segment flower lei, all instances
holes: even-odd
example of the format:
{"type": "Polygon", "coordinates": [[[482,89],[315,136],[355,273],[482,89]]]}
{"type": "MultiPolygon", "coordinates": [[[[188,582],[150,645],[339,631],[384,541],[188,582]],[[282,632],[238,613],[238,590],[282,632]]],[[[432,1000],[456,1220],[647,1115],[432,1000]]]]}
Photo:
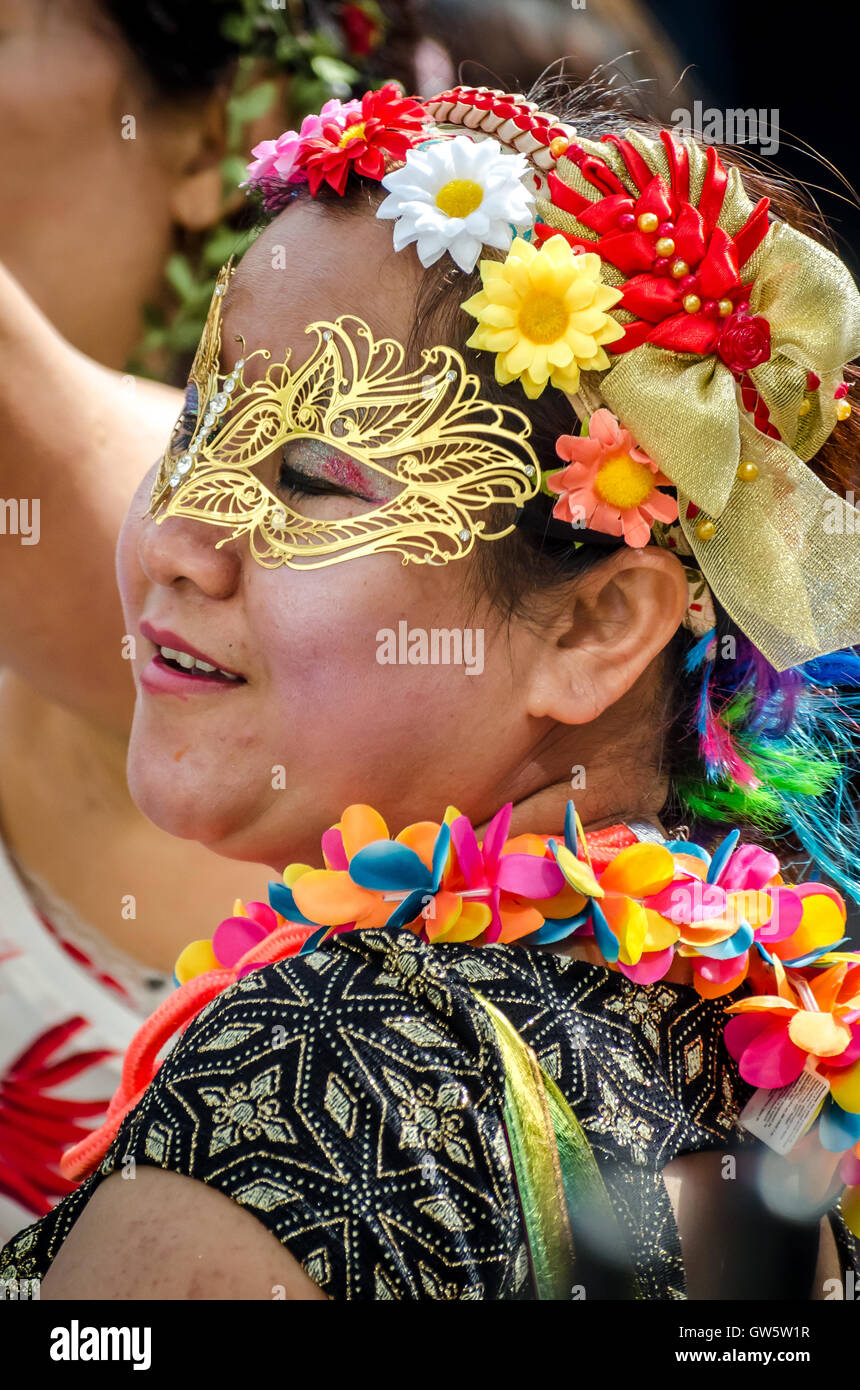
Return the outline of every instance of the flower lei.
{"type": "Polygon", "coordinates": [[[850,1228],[860,1236],[860,953],[842,952],[846,911],[840,894],[820,882],[786,885],[776,856],[730,832],[713,853],[690,841],[640,842],[624,826],[586,835],[571,801],[561,836],[526,833],[509,837],[511,803],[494,815],[480,842],[468,818],[450,806],[442,822],[418,821],[391,838],[385,820],[368,805],[352,805],[322,837],[323,868],[291,863],[269,888],[269,902],[237,903],[209,940],[194,941],[181,953],[176,966],[177,991],[144,1025],[127,1052],[122,1080],[103,1126],[65,1155],[63,1171],[70,1177],[82,1176],[104,1155],[124,1116],[137,1103],[158,1068],[157,1054],[177,1028],[185,1027],[204,1005],[254,969],[314,950],[326,939],[353,930],[401,928],[432,944],[545,946],[578,937],[593,940],[607,966],[643,987],[664,979],[677,955],[691,961],[695,990],[706,1000],[728,995],[747,981],[753,992],[727,1008],[726,1044],[747,1083],[781,1089],[812,1068],[830,1087],[817,1127],[821,1146],[841,1158],[844,1216],[850,1228]]]}

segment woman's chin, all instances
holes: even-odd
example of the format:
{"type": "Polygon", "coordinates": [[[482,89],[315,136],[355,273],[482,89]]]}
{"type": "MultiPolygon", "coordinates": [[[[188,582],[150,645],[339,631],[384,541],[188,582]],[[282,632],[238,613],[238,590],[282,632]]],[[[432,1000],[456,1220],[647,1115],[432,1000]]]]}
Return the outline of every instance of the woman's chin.
{"type": "Polygon", "coordinates": [[[128,764],[128,782],[132,799],[142,814],[160,829],[174,837],[197,841],[221,852],[220,844],[234,841],[251,818],[249,808],[242,806],[236,797],[230,796],[214,767],[209,778],[196,774],[192,779],[185,775],[173,764],[160,764],[156,758],[137,757],[132,751],[128,764]]]}

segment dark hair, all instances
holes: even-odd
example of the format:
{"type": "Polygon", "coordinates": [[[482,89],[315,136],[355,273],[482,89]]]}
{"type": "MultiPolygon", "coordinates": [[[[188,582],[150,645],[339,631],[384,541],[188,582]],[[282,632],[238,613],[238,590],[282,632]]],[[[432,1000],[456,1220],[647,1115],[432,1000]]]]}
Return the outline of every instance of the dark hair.
{"type": "MultiPolygon", "coordinates": [[[[685,821],[691,837],[706,845],[720,837],[727,822],[742,827],[749,839],[778,844],[782,861],[808,861],[805,844],[816,862],[860,902],[860,880],[853,852],[857,826],[856,812],[844,843],[834,830],[829,839],[818,832],[816,798],[836,787],[844,794],[844,775],[829,736],[809,737],[810,722],[832,710],[831,690],[813,689],[813,713],[800,702],[805,679],[797,670],[778,674],[716,602],[716,657],[700,663],[703,680],[684,671],[684,661],[698,640],[681,626],[661,656],[669,678],[662,683],[659,708],[646,712],[649,723],[664,730],[656,774],[669,774],[670,792],[660,817],[671,827],[685,821]],[[731,722],[730,738],[761,776],[761,791],[749,791],[728,780],[703,775],[698,727],[704,698],[717,721],[723,712],[731,722]],[[790,738],[802,715],[805,721],[795,749],[790,738]]],[[[551,534],[551,498],[540,495],[527,504],[517,528],[502,540],[478,548],[473,580],[503,613],[537,623],[558,589],[607,557],[607,538],[590,540],[578,547],[551,534]]],[[[481,284],[478,270],[466,276],[445,257],[422,275],[409,351],[442,342],[457,348],[480,380],[482,396],[509,405],[511,388],[496,384],[493,356],[465,347],[474,324],[460,306],[481,284]]],[[[617,96],[593,81],[573,90],[561,79],[532,91],[529,98],[591,140],[632,127],[653,138],[658,126],[628,113],[617,96]]],[[[822,242],[831,240],[819,212],[798,186],[734,148],[718,148],[725,166],[740,165],[751,198],[770,197],[774,215],[822,242]]],[[[519,393],[516,403],[533,422],[532,444],[543,468],[559,469],[556,440],[572,431],[571,405],[564,393],[547,388],[536,402],[519,393]]],[[[860,428],[854,415],[830,438],[809,465],[836,493],[860,492],[860,428]]],[[[342,199],[332,194],[331,205],[347,215],[380,199],[379,185],[354,179],[342,199]]],[[[488,517],[488,530],[511,523],[509,506],[488,517]]],[[[608,542],[613,550],[624,544],[620,539],[608,542]]]]}
{"type": "MultiPolygon", "coordinates": [[[[230,78],[241,55],[254,54],[267,59],[283,71],[290,71],[293,62],[273,25],[267,25],[264,0],[258,0],[259,16],[242,0],[100,0],[102,12],[125,42],[157,99],[176,100],[205,96],[230,78]]],[[[362,92],[378,78],[396,78],[411,90],[414,85],[413,53],[419,35],[413,0],[383,0],[379,6],[384,22],[384,40],[376,52],[355,59],[361,70],[359,87],[362,92]]],[[[316,0],[298,5],[306,32],[325,26],[337,35],[339,13],[344,7],[333,0],[316,0]]]]}

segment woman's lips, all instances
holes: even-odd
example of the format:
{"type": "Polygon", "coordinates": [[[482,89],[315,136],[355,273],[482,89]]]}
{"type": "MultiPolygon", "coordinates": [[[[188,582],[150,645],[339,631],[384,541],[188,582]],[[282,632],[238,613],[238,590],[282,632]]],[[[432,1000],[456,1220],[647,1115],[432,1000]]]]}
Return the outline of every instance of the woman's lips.
{"type": "Polygon", "coordinates": [[[246,683],[243,679],[231,679],[217,673],[207,674],[194,669],[183,670],[169,664],[159,653],[151,659],[141,673],[140,678],[141,687],[151,693],[188,694],[192,693],[234,690],[243,688],[246,683]]]}
{"type": "Polygon", "coordinates": [[[158,649],[141,674],[141,686],[152,693],[183,693],[200,692],[205,688],[222,690],[247,684],[244,676],[214,660],[191,643],[171,630],[158,628],[144,620],[140,625],[141,634],[158,649]]]}

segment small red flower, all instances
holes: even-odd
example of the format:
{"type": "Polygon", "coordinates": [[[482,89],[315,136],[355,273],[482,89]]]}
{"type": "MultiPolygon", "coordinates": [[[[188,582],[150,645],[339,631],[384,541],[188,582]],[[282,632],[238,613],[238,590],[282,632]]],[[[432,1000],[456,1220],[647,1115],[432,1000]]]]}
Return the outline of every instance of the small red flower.
{"type": "Polygon", "coordinates": [[[771,351],[770,325],[764,317],[750,316],[739,311],[726,320],[716,346],[717,354],[734,373],[740,374],[767,361],[770,357],[771,351]]]}
{"type": "Polygon", "coordinates": [[[380,181],[386,172],[386,159],[404,160],[407,152],[423,135],[427,116],[423,107],[411,98],[403,97],[395,84],[389,83],[380,90],[366,93],[361,101],[361,111],[346,127],[336,122],[324,123],[321,134],[301,144],[296,164],[306,171],[311,195],[315,197],[324,182],[339,194],[343,194],[350,170],[380,181]]]}
{"type": "Polygon", "coordinates": [[[349,53],[353,56],[363,58],[368,56],[378,48],[382,37],[382,26],[378,18],[371,11],[371,7],[356,3],[342,5],[338,15],[339,21],[349,53]]]}

